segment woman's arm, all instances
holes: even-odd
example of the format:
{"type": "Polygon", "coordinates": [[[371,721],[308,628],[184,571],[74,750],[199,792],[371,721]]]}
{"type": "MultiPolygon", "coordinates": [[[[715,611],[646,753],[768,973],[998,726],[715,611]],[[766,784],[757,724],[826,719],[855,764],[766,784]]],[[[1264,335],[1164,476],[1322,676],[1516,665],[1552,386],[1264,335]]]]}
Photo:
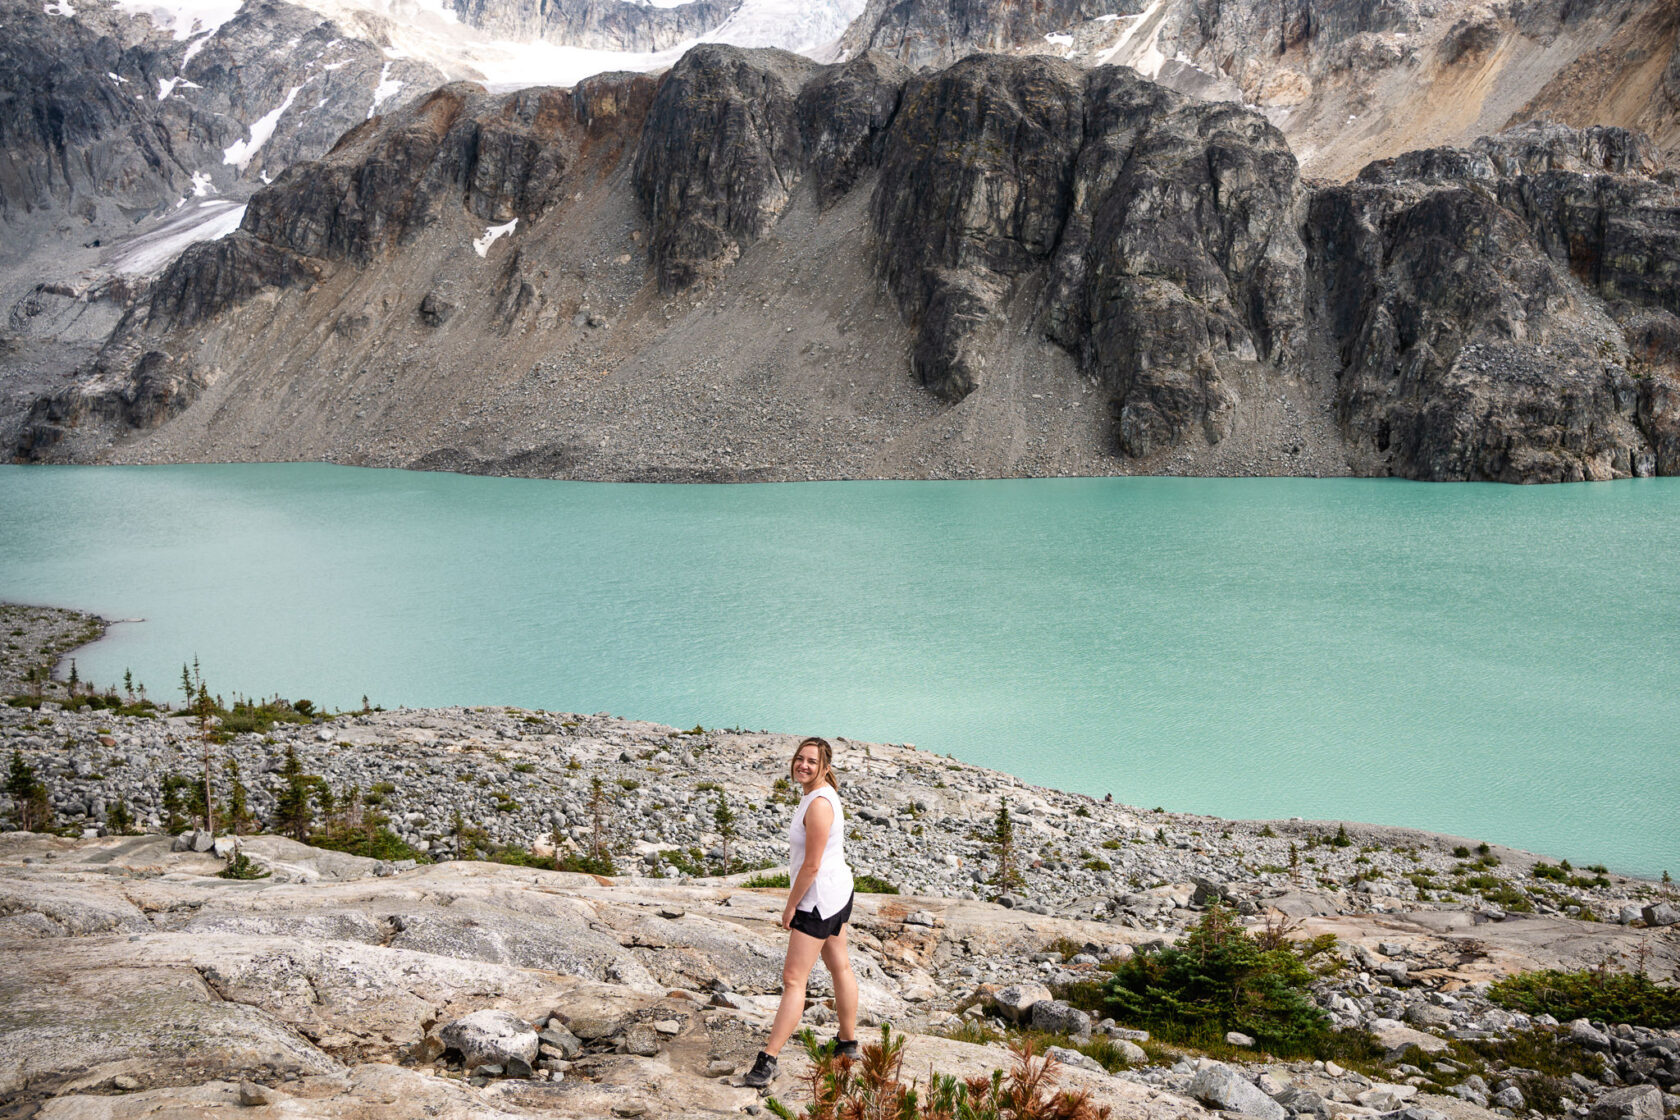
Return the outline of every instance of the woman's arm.
{"type": "Polygon", "coordinates": [[[815,798],[807,808],[805,819],[806,840],[804,860],[790,887],[788,898],[780,924],[785,929],[789,929],[799,901],[812,886],[820,868],[828,834],[834,819],[833,808],[826,798],[815,798]]]}

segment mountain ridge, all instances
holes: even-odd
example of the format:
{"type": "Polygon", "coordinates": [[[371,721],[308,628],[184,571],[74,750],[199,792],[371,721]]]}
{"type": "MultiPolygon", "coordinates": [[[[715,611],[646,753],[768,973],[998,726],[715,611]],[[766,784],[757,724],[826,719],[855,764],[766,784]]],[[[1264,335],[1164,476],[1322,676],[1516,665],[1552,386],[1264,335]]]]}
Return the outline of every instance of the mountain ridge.
{"type": "MultiPolygon", "coordinates": [[[[1090,70],[1042,57],[974,56],[942,72],[914,75],[878,56],[825,66],[782,51],[697,47],[659,82],[628,74],[499,98],[456,85],[347,135],[323,163],[299,164],[255,197],[238,234],[187,250],[106,343],[91,382],[36,403],[15,445],[23,458],[195,458],[159,421],[220,383],[216,413],[261,426],[265,354],[301,327],[332,340],[292,373],[292,394],[359,369],[361,406],[391,417],[391,439],[337,460],[598,478],[756,478],[1163,472],[1386,474],[1441,480],[1557,481],[1675,473],[1674,280],[1660,264],[1674,254],[1680,195],[1650,140],[1619,130],[1535,125],[1464,148],[1417,153],[1370,167],[1350,185],[1303,183],[1283,137],[1256,109],[1194,100],[1112,67],[1090,70]],[[818,285],[843,245],[844,277],[782,324],[804,352],[793,361],[763,315],[783,295],[765,253],[792,254],[818,285]],[[447,335],[479,351],[473,369],[516,354],[532,365],[480,398],[427,353],[447,335]],[[723,347],[763,351],[764,385],[723,390],[711,379],[723,347]],[[474,452],[441,441],[443,413],[477,409],[474,452]],[[837,361],[813,348],[867,317],[869,344],[837,361]],[[835,449],[811,464],[775,447],[777,435],[835,449]],[[363,305],[374,272],[394,269],[409,282],[363,305]],[[858,374],[881,354],[904,354],[918,391],[891,367],[858,374]],[[768,287],[758,309],[743,309],[737,271],[768,287]],[[748,464],[716,453],[739,443],[760,445],[748,464]],[[443,398],[422,407],[404,399],[421,382],[443,398]],[[605,284],[581,268],[564,277],[564,261],[593,258],[605,284]],[[456,284],[453,296],[423,282],[425,268],[456,284]],[[464,235],[475,227],[491,240],[469,257],[464,235]],[[475,269],[492,278],[465,296],[458,287],[475,269]],[[693,364],[686,348],[704,338],[711,360],[693,364]],[[448,138],[469,117],[474,140],[448,138]],[[849,413],[841,433],[822,411],[849,413]],[[596,367],[584,381],[570,358],[596,367]]],[[[357,424],[317,417],[329,459],[356,445],[357,424]]]]}

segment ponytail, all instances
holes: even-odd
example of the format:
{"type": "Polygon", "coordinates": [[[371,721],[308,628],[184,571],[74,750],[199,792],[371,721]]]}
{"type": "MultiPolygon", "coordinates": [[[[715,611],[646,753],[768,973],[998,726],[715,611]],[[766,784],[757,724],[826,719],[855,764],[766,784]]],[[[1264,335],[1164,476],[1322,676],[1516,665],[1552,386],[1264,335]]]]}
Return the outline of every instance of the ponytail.
{"type": "Polygon", "coordinates": [[[822,780],[838,792],[841,787],[833,767],[833,752],[831,744],[825,738],[810,736],[800,741],[789,763],[791,776],[792,761],[806,746],[814,746],[818,749],[822,780]]]}

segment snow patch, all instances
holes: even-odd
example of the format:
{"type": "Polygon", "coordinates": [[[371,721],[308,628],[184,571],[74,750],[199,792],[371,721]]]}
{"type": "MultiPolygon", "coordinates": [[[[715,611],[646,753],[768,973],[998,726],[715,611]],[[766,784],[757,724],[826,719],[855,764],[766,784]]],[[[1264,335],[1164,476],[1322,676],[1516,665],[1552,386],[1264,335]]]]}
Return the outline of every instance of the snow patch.
{"type": "Polygon", "coordinates": [[[213,193],[212,178],[208,173],[201,171],[195,171],[192,176],[193,195],[197,197],[205,197],[213,193]]]}
{"type": "Polygon", "coordinates": [[[473,241],[472,245],[476,253],[482,258],[486,257],[491,246],[501,237],[512,233],[517,225],[519,219],[515,218],[503,225],[486,227],[484,236],[473,241]]]}
{"type": "Polygon", "coordinates": [[[117,5],[135,14],[148,16],[155,27],[172,30],[175,41],[183,41],[197,34],[209,34],[234,17],[240,9],[243,0],[116,0],[117,5]]]}
{"type": "Polygon", "coordinates": [[[1072,46],[1074,41],[1072,35],[1061,33],[1051,33],[1044,36],[1045,40],[1052,45],[1066,47],[1072,46]]]}
{"type": "Polygon", "coordinates": [[[221,239],[239,228],[247,208],[227,200],[212,200],[171,218],[154,229],[114,246],[106,262],[114,272],[132,275],[153,275],[161,271],[192,243],[221,239]]]}
{"type": "Polygon", "coordinates": [[[184,69],[190,60],[206,46],[214,31],[206,33],[191,41],[184,52],[180,68],[184,69]]]}
{"type": "Polygon", "coordinates": [[[159,101],[167,100],[181,80],[179,77],[168,79],[159,79],[159,91],[157,97],[159,101]]]}
{"type": "Polygon", "coordinates": [[[73,18],[76,14],[76,10],[65,0],[54,0],[56,2],[44,5],[43,10],[46,14],[57,15],[67,18],[73,18]]]}
{"type": "Polygon", "coordinates": [[[239,141],[224,150],[224,164],[236,165],[242,172],[256,153],[271,137],[281,117],[294,101],[302,86],[291,88],[281,105],[251,124],[249,139],[239,141]]]}
{"type": "Polygon", "coordinates": [[[129,80],[113,72],[107,72],[107,77],[119,84],[125,84],[129,80]]]}
{"type": "Polygon", "coordinates": [[[1152,0],[1144,11],[1133,17],[1126,17],[1131,22],[1114,45],[1097,56],[1098,65],[1116,63],[1132,67],[1145,77],[1154,79],[1167,60],[1157,45],[1165,24],[1164,11],[1166,0],[1152,0]]]}
{"type": "Polygon", "coordinates": [[[401,90],[403,83],[399,80],[390,79],[390,73],[393,63],[388,61],[381,66],[380,79],[373,93],[373,99],[367,114],[367,119],[372,119],[376,114],[381,103],[395,96],[401,90]]]}

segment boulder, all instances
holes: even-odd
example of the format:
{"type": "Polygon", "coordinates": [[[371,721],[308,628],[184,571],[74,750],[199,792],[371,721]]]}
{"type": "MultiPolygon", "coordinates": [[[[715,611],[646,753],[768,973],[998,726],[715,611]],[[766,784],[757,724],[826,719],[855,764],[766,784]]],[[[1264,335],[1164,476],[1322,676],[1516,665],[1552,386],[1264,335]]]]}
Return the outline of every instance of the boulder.
{"type": "Polygon", "coordinates": [[[578,1057],[582,1051],[582,1042],[557,1019],[551,1019],[546,1028],[538,1034],[540,1044],[544,1047],[553,1049],[559,1057],[568,1060],[578,1057]]]}
{"type": "Polygon", "coordinates": [[[1091,1032],[1091,1019],[1087,1013],[1061,1000],[1041,1000],[1032,1005],[1029,1012],[1030,1023],[1033,1029],[1049,1033],[1088,1038],[1091,1032]]]}
{"type": "Polygon", "coordinates": [[[238,1086],[237,1097],[239,1105],[247,1107],[258,1107],[278,1104],[283,1095],[272,1089],[244,1079],[238,1086]]]}
{"type": "Polygon", "coordinates": [[[1416,1027],[1446,1027],[1452,1024],[1452,1014],[1444,1008],[1426,1004],[1419,1004],[1408,1007],[1405,1019],[1416,1027]]]}
{"type": "Polygon", "coordinates": [[[1582,1046],[1597,1050],[1610,1050],[1611,1041],[1608,1035],[1598,1030],[1585,1018],[1579,1018],[1570,1022],[1568,1026],[1568,1036],[1570,1040],[1582,1046]]]}
{"type": "Polygon", "coordinates": [[[1078,1050],[1057,1046],[1049,1046],[1045,1052],[1046,1056],[1066,1066],[1105,1073],[1107,1072],[1099,1062],[1078,1050]]]}
{"type": "Polygon", "coordinates": [[[1128,1065],[1142,1065],[1148,1062],[1148,1055],[1142,1048],[1132,1041],[1122,1038],[1116,1038],[1112,1043],[1115,1050],[1119,1052],[1128,1065]]]}
{"type": "Polygon", "coordinates": [[[1197,1072],[1188,1090],[1190,1096],[1214,1108],[1269,1120],[1287,1120],[1288,1114],[1284,1107],[1270,1098],[1224,1063],[1211,1062],[1197,1072]]]}
{"type": "Polygon", "coordinates": [[[1612,1090],[1595,1102],[1588,1116],[1588,1120],[1661,1120],[1664,1108],[1662,1092],[1655,1086],[1647,1084],[1612,1090]]]}
{"type": "Polygon", "coordinates": [[[505,1066],[510,1059],[517,1058],[528,1065],[537,1060],[539,1045],[537,1033],[524,1020],[509,1012],[496,1010],[474,1012],[445,1024],[436,1034],[447,1047],[460,1051],[468,1071],[489,1064],[505,1066]]]}
{"type": "Polygon", "coordinates": [[[1308,1114],[1318,1117],[1322,1120],[1329,1120],[1331,1113],[1329,1105],[1321,1095],[1309,1089],[1297,1086],[1287,1086],[1274,1096],[1274,1100],[1293,1114],[1308,1114]]]}
{"type": "Polygon", "coordinates": [[[646,1057],[656,1056],[660,1050],[659,1037],[654,1028],[647,1024],[637,1024],[626,1031],[624,1037],[624,1047],[626,1052],[634,1055],[646,1057]]]}
{"type": "Polygon", "coordinates": [[[1228,1045],[1246,1048],[1252,1048],[1256,1045],[1256,1041],[1253,1037],[1238,1031],[1230,1031],[1225,1033],[1225,1040],[1228,1045]]]}
{"type": "Polygon", "coordinates": [[[1447,1042],[1441,1038],[1390,1019],[1377,1019],[1368,1027],[1370,1033],[1389,1051],[1401,1051],[1408,1047],[1415,1046],[1426,1053],[1437,1053],[1447,1049],[1447,1042]]]}
{"type": "Polygon", "coordinates": [[[1665,901],[1643,907],[1641,915],[1647,925],[1653,927],[1666,927],[1680,923],[1680,910],[1665,901]]]}
{"type": "Polygon", "coordinates": [[[1491,1093],[1484,1079],[1473,1073],[1463,1081],[1447,1090],[1451,1095],[1485,1109],[1490,1103],[1491,1093]]]}
{"type": "Polygon", "coordinates": [[[1021,1023],[1026,1021],[1036,1003],[1053,1000],[1052,994],[1045,985],[1034,982],[1026,982],[1006,986],[992,994],[991,1001],[994,1009],[999,1016],[1011,1022],[1021,1023]]]}
{"type": "Polygon", "coordinates": [[[1382,1112],[1390,1112],[1398,1110],[1417,1093],[1417,1089],[1411,1085],[1379,1084],[1356,1095],[1355,1100],[1360,1106],[1382,1112]]]}
{"type": "Polygon", "coordinates": [[[1521,1112],[1527,1108],[1526,1099],[1519,1088],[1514,1085],[1509,1085],[1494,1094],[1491,1100],[1494,1106],[1509,1109],[1514,1112],[1521,1112]]]}
{"type": "Polygon", "coordinates": [[[625,1024],[622,1017],[614,1014],[600,1014],[584,1013],[567,1016],[565,1021],[566,1027],[576,1038],[586,1042],[613,1037],[624,1030],[625,1024]]]}

